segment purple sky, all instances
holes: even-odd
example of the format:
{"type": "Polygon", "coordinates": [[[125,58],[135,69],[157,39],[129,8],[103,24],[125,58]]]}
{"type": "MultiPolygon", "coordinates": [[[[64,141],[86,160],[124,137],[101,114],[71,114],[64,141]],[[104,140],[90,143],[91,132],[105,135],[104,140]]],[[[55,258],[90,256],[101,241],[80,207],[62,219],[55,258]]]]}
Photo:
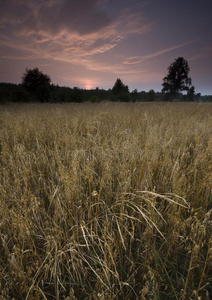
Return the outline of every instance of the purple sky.
{"type": "Polygon", "coordinates": [[[38,68],[45,73],[50,75],[53,83],[63,86],[90,88],[112,88],[117,78],[121,78],[124,84],[128,85],[131,90],[135,89],[148,91],[152,89],[160,92],[163,77],[167,76],[167,68],[177,57],[182,56],[188,61],[190,68],[190,75],[197,92],[204,94],[212,94],[212,0],[26,0],[0,0],[0,82],[20,83],[22,75],[26,68],[38,68]]]}

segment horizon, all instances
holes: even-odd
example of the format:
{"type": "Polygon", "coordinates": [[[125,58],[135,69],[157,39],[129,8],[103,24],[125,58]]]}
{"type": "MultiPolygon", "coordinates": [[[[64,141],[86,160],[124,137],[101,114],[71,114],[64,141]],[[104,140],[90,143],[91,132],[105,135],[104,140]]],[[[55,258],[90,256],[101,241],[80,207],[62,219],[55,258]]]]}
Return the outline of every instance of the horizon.
{"type": "Polygon", "coordinates": [[[169,66],[177,58],[181,56],[187,60],[190,68],[189,76],[195,88],[195,92],[204,95],[212,95],[212,28],[211,11],[212,5],[211,0],[192,0],[173,2],[166,0],[123,0],[83,0],[64,0],[59,2],[54,0],[44,1],[36,1],[0,0],[1,5],[0,38],[0,82],[19,84],[26,68],[30,69],[37,68],[45,74],[49,75],[53,84],[70,88],[77,87],[84,89],[93,89],[98,88],[107,90],[113,87],[117,78],[121,79],[124,84],[128,86],[130,91],[136,89],[147,92],[152,89],[156,92],[161,92],[163,78],[167,75],[169,66]]]}
{"type": "MultiPolygon", "coordinates": [[[[107,91],[112,90],[113,87],[109,88],[106,88],[94,87],[90,89],[82,88],[84,87],[72,86],[74,87],[67,86],[63,86],[56,84],[55,84],[51,82],[50,85],[53,86],[58,86],[60,88],[67,88],[72,89],[77,88],[83,90],[91,91],[95,91],[96,89],[103,90],[107,91]]],[[[161,91],[159,91],[152,89],[151,89],[147,91],[143,90],[140,90],[136,88],[132,90],[129,89],[129,93],[131,93],[136,90],[137,90],[138,93],[143,93],[143,92],[147,93],[151,91],[152,90],[157,94],[165,94],[161,91]]],[[[22,83],[3,82],[0,82],[0,84],[13,85],[22,85],[22,83]]],[[[202,94],[200,93],[202,98],[203,97],[212,96],[212,94],[202,94]]],[[[184,91],[180,92],[179,91],[179,95],[186,95],[186,92],[184,91]]],[[[195,94],[197,94],[196,92],[195,94]]]]}

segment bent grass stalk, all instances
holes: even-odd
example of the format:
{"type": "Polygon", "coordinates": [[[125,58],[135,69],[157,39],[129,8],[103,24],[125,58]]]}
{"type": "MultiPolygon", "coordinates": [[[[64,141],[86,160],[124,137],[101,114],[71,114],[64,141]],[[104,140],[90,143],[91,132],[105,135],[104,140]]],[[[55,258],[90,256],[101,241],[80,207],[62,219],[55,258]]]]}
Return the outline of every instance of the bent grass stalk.
{"type": "Polygon", "coordinates": [[[74,104],[52,105],[48,104],[10,105],[2,107],[0,114],[0,273],[0,296],[2,300],[11,299],[37,300],[42,299],[135,299],[206,299],[211,296],[212,287],[211,270],[211,241],[212,225],[211,221],[212,159],[212,105],[208,103],[106,103],[96,104],[74,104]]]}

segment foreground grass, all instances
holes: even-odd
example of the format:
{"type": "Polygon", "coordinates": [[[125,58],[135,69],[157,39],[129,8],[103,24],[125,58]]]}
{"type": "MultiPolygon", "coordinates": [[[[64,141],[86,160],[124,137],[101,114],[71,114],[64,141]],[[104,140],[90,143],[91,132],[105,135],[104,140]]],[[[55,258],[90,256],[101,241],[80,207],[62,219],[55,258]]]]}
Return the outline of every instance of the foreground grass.
{"type": "Polygon", "coordinates": [[[100,103],[102,104],[36,105],[14,105],[1,107],[0,120],[0,299],[108,299],[208,299],[212,294],[212,237],[212,104],[162,104],[122,104],[100,103]]]}

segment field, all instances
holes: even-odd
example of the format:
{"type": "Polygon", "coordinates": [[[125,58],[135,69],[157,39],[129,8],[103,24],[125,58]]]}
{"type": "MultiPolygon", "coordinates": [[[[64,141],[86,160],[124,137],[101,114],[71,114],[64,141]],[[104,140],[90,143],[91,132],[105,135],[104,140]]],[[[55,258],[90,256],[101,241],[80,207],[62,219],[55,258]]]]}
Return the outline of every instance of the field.
{"type": "Polygon", "coordinates": [[[92,299],[97,300],[128,299],[137,300],[154,299],[209,300],[212,294],[212,103],[112,103],[107,102],[96,104],[13,104],[0,107],[0,300],[23,299],[33,300],[46,299],[92,299]]]}

